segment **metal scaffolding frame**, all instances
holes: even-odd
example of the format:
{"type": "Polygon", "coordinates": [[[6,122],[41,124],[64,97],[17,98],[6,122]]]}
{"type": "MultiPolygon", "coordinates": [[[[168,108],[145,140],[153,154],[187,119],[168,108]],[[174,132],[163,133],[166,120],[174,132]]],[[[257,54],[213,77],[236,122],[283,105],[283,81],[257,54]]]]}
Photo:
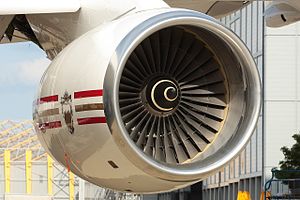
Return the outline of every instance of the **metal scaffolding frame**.
{"type": "Polygon", "coordinates": [[[108,199],[113,200],[141,200],[142,196],[117,192],[107,189],[100,188],[85,181],[76,176],[51,158],[44,150],[39,142],[31,121],[29,120],[18,122],[7,120],[3,121],[0,121],[0,200],[3,200],[4,195],[12,195],[19,194],[32,197],[43,196],[47,196],[55,200],[86,200],[91,199],[104,200],[108,199]],[[87,190],[91,190],[90,194],[87,194],[87,190]]]}

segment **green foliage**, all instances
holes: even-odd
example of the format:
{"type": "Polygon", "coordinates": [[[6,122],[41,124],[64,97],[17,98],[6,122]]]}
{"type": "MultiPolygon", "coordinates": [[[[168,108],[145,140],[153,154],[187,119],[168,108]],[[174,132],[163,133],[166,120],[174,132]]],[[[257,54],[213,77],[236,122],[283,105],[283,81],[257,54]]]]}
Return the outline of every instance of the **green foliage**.
{"type": "Polygon", "coordinates": [[[284,170],[298,170],[300,171],[300,134],[296,134],[292,136],[296,142],[291,148],[289,148],[285,146],[281,148],[282,153],[283,151],[284,156],[284,160],[283,160],[279,162],[280,168],[280,170],[283,170],[281,173],[280,171],[276,173],[276,177],[280,179],[291,179],[300,178],[300,172],[288,172],[284,172],[284,170]]]}

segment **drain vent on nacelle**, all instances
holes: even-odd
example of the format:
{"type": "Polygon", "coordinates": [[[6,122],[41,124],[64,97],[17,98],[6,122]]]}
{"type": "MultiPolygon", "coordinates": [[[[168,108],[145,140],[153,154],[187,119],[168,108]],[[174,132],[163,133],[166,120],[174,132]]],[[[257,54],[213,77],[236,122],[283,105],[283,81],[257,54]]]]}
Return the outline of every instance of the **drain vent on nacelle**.
{"type": "Polygon", "coordinates": [[[142,151],[149,156],[160,162],[172,164],[183,164],[194,158],[202,152],[215,138],[221,129],[226,116],[226,112],[228,105],[228,93],[226,76],[222,67],[216,56],[204,42],[194,33],[186,28],[177,26],[164,29],[153,34],[142,42],[132,53],[128,59],[123,71],[119,87],[119,103],[122,119],[129,136],[142,151]]]}

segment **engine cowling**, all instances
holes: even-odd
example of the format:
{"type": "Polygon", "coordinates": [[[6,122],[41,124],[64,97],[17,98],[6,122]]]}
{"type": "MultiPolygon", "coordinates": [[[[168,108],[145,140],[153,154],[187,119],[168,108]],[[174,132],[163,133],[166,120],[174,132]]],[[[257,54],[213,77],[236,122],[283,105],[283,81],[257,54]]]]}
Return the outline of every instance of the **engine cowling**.
{"type": "Polygon", "coordinates": [[[37,101],[34,107],[34,119],[39,138],[49,154],[77,175],[97,185],[122,191],[141,193],[154,193],[182,188],[209,176],[229,162],[242,150],[254,131],[260,110],[261,99],[260,80],[256,66],[248,50],[236,35],[211,17],[194,11],[177,9],[162,9],[141,12],[121,18],[90,31],[66,47],[54,60],[43,76],[37,101]]]}

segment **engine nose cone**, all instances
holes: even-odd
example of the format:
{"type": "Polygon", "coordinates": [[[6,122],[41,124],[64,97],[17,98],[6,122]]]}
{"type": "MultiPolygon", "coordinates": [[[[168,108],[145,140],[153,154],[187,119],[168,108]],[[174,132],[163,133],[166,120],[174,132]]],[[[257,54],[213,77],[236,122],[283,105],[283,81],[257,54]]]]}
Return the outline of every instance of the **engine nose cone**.
{"type": "Polygon", "coordinates": [[[166,89],[164,93],[165,98],[169,101],[173,101],[177,99],[178,95],[178,92],[176,88],[174,87],[170,87],[166,88],[166,89]]]}
{"type": "Polygon", "coordinates": [[[157,111],[163,112],[167,112],[171,111],[176,108],[179,102],[179,91],[178,87],[176,83],[170,80],[166,79],[162,79],[160,80],[156,80],[149,84],[147,88],[148,90],[146,95],[147,95],[148,100],[150,103],[151,107],[157,111]]]}

